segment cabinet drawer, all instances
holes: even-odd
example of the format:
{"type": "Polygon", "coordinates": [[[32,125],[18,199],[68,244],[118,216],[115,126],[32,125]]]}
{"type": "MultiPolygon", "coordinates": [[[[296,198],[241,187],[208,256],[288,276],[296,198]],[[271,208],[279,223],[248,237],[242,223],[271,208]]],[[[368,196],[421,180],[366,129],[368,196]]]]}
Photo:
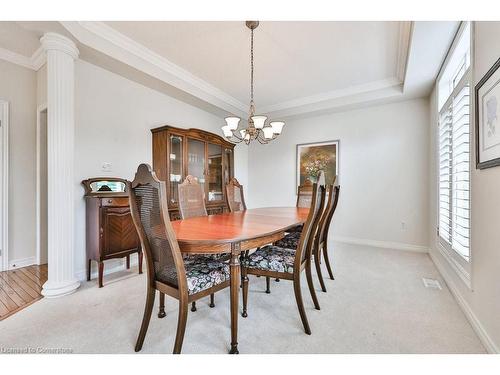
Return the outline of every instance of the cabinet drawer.
{"type": "Polygon", "coordinates": [[[128,197],[115,197],[111,198],[101,198],[101,204],[103,207],[107,207],[111,206],[116,207],[129,207],[129,201],[128,197]]]}

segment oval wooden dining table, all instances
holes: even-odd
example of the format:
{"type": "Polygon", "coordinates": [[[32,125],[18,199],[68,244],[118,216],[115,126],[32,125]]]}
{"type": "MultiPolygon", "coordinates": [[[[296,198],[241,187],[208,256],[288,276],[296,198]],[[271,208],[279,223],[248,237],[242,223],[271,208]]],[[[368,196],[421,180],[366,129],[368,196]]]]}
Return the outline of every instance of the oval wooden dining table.
{"type": "Polygon", "coordinates": [[[257,208],[239,212],[191,218],[182,220],[173,221],[172,224],[182,253],[213,254],[230,253],[230,305],[231,327],[231,348],[229,353],[238,354],[238,324],[240,277],[240,256],[242,252],[248,250],[272,243],[282,238],[287,229],[302,224],[306,221],[309,210],[308,208],[285,207],[271,207],[267,208],[257,208]]]}

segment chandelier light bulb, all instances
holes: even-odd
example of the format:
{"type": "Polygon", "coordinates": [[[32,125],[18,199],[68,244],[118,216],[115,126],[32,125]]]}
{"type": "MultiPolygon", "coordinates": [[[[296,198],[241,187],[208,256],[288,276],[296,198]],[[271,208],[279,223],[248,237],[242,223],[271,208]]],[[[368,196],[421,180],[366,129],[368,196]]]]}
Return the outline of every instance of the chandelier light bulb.
{"type": "Polygon", "coordinates": [[[224,125],[226,126],[222,126],[222,129],[225,137],[231,137],[233,134],[229,126],[230,125],[224,125]]]}
{"type": "Polygon", "coordinates": [[[239,125],[240,118],[235,116],[231,116],[226,118],[225,119],[225,120],[229,129],[232,130],[236,130],[238,127],[238,123],[239,125]]]}
{"type": "Polygon", "coordinates": [[[274,121],[270,123],[271,128],[272,126],[273,132],[273,133],[278,135],[281,134],[283,127],[286,124],[282,121],[274,121]]]}
{"type": "Polygon", "coordinates": [[[268,126],[267,126],[262,129],[264,134],[264,138],[267,140],[272,139],[273,137],[273,131],[272,127],[268,126]]]}
{"type": "Polygon", "coordinates": [[[251,119],[253,120],[254,126],[257,129],[263,129],[264,127],[265,122],[267,119],[267,117],[266,116],[262,116],[258,115],[256,116],[252,116],[251,119]]]}

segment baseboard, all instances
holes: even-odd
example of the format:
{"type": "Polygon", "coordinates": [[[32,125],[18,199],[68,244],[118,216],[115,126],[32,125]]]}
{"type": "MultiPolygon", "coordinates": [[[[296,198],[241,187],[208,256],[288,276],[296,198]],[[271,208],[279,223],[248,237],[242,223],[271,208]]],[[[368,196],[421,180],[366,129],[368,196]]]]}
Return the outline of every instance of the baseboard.
{"type": "MultiPolygon", "coordinates": [[[[104,263],[104,274],[105,276],[113,273],[126,270],[126,266],[125,259],[112,259],[114,260],[109,260],[104,263]]],[[[76,277],[79,281],[86,282],[87,280],[87,273],[86,269],[82,269],[76,272],[76,277]]],[[[94,268],[96,263],[94,262],[93,270],[91,273],[91,279],[94,279],[98,277],[98,269],[94,268]]],[[[137,257],[131,256],[130,263],[131,267],[138,265],[138,261],[137,257]]]]}
{"type": "Polygon", "coordinates": [[[424,246],[414,245],[403,243],[384,241],[363,239],[357,238],[337,236],[332,239],[338,242],[349,244],[361,245],[389,249],[407,251],[423,253],[428,253],[429,251],[428,247],[424,246]]]}
{"type": "Polygon", "coordinates": [[[442,262],[436,256],[431,249],[429,252],[430,257],[446,283],[449,289],[471,325],[488,352],[492,354],[499,354],[500,350],[488,334],[470,307],[466,300],[461,294],[442,262]]]}
{"type": "Polygon", "coordinates": [[[30,257],[26,258],[9,261],[8,268],[9,270],[16,269],[29,266],[36,264],[36,257],[30,257]]]}

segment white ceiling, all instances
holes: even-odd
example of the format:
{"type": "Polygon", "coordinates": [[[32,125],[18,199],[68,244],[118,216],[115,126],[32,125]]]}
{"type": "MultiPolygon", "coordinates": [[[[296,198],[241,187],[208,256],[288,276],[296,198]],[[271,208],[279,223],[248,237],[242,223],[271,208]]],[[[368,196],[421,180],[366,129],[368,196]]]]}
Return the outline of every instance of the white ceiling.
{"type": "Polygon", "coordinates": [[[40,45],[39,38],[36,34],[28,30],[21,26],[16,22],[10,21],[0,22],[0,47],[27,57],[31,56],[36,51],[40,45]]]}
{"type": "MultiPolygon", "coordinates": [[[[261,22],[255,33],[255,93],[257,106],[261,108],[295,99],[348,88],[359,85],[390,79],[396,76],[397,68],[398,44],[400,28],[399,22],[261,22]]],[[[250,31],[243,22],[106,22],[111,27],[186,70],[244,103],[249,102],[250,31]]]]}
{"type": "MultiPolygon", "coordinates": [[[[255,33],[255,99],[258,113],[284,118],[350,109],[377,103],[401,100],[428,95],[457,28],[457,22],[278,22],[267,21],[260,24],[255,33]]],[[[38,40],[45,32],[56,32],[72,39],[78,46],[81,58],[135,81],[221,116],[229,114],[245,116],[248,110],[249,92],[249,52],[250,32],[242,22],[153,22],[24,21],[20,22],[0,22],[0,58],[36,70],[42,67],[44,55],[38,40]]]]}

